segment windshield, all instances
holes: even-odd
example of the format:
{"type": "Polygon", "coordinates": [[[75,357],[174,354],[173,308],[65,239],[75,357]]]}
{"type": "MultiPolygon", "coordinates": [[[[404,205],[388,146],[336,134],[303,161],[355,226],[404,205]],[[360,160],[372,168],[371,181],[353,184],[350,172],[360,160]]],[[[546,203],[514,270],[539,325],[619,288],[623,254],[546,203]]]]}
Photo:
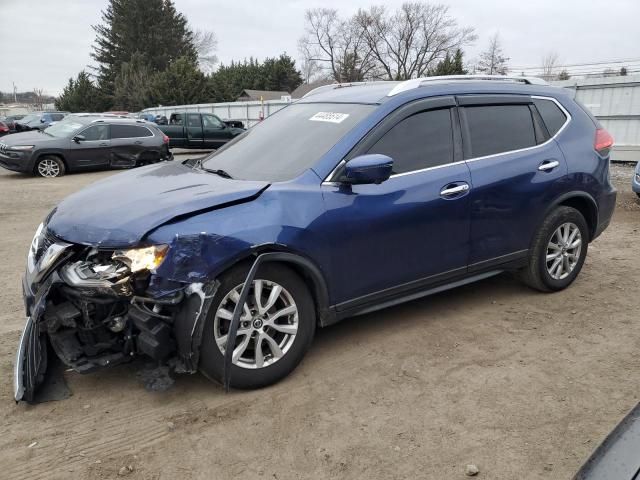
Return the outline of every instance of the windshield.
{"type": "Polygon", "coordinates": [[[272,182],[289,180],[296,177],[309,168],[361,120],[377,108],[373,105],[351,104],[330,104],[311,103],[309,104],[293,104],[269,117],[215,152],[202,162],[202,168],[210,170],[222,170],[235,179],[268,181],[272,182]]]}
{"type": "Polygon", "coordinates": [[[63,138],[70,137],[82,127],[88,123],[90,123],[82,120],[78,117],[70,116],[65,119],[54,124],[44,130],[45,133],[55,137],[63,138]]]}

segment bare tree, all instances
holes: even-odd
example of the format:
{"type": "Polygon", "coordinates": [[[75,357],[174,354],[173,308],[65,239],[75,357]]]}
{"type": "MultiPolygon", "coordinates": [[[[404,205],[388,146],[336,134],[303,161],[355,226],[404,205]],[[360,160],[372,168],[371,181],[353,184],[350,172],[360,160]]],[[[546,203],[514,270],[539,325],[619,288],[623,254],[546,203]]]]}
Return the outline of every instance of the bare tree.
{"type": "Polygon", "coordinates": [[[42,88],[34,88],[33,91],[34,96],[33,105],[34,110],[39,111],[43,110],[44,108],[44,92],[42,88]]]}
{"type": "Polygon", "coordinates": [[[218,61],[218,56],[214,53],[217,51],[218,43],[217,37],[213,31],[198,30],[194,30],[192,39],[197,55],[197,60],[201,71],[205,73],[211,73],[214,69],[218,61]]]}
{"type": "Polygon", "coordinates": [[[317,8],[307,10],[305,17],[306,24],[305,33],[302,39],[309,51],[309,59],[316,62],[335,80],[339,82],[352,82],[374,77],[376,65],[374,59],[361,30],[352,19],[346,20],[340,18],[336,9],[317,8]]]}
{"type": "Polygon", "coordinates": [[[355,22],[362,30],[368,46],[381,70],[383,78],[390,80],[402,80],[423,76],[450,52],[451,54],[461,47],[474,41],[476,37],[472,28],[459,28],[456,21],[448,14],[448,7],[441,5],[434,5],[421,2],[406,2],[397,10],[389,14],[383,6],[373,6],[366,10],[360,10],[355,17],[355,22]]]}
{"type": "Polygon", "coordinates": [[[476,67],[476,71],[490,75],[505,75],[508,71],[508,65],[509,57],[506,57],[503,53],[498,32],[490,38],[489,44],[486,50],[480,54],[480,59],[476,67]]]}
{"type": "Polygon", "coordinates": [[[310,83],[317,79],[317,77],[322,73],[322,68],[317,59],[315,59],[311,52],[312,47],[309,44],[307,38],[304,37],[298,40],[298,49],[300,56],[300,68],[304,83],[310,83]]]}
{"type": "Polygon", "coordinates": [[[557,75],[556,71],[558,67],[559,59],[557,52],[550,52],[542,58],[542,72],[541,77],[546,80],[551,80],[555,79],[557,75]]]}

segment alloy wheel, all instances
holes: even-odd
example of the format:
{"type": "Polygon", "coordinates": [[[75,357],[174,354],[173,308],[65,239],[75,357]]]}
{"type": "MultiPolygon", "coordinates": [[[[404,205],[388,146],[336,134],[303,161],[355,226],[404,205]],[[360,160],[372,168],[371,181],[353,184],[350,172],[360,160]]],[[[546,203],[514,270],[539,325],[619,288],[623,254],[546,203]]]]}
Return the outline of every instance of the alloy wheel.
{"type": "MultiPolygon", "coordinates": [[[[232,358],[233,364],[243,368],[252,369],[267,367],[284,357],[293,344],[298,330],[298,308],[291,294],[282,286],[272,281],[256,279],[252,284],[247,301],[243,306],[232,358]]],[[[223,356],[227,347],[227,335],[235,307],[238,303],[243,284],[240,284],[230,291],[222,300],[215,314],[214,323],[214,333],[215,341],[223,356]]]]}
{"type": "Polygon", "coordinates": [[[582,247],[582,238],[579,227],[575,223],[567,222],[559,226],[552,235],[549,241],[546,252],[546,265],[547,271],[552,278],[556,280],[562,280],[572,273],[579,261],[582,247]]]}
{"type": "Polygon", "coordinates": [[[38,163],[38,173],[43,177],[55,177],[59,176],[60,172],[60,167],[58,163],[54,160],[50,159],[44,159],[38,163]]]}

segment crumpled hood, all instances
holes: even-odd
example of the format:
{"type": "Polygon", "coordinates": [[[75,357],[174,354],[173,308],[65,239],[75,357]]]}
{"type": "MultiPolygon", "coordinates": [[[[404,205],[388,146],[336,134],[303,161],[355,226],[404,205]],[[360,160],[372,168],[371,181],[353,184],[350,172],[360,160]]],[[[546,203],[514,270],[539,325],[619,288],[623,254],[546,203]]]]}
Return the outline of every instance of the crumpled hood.
{"type": "Polygon", "coordinates": [[[137,244],[151,230],[177,217],[201,212],[256,197],[268,186],[269,182],[231,180],[175,162],[163,162],[115,175],[95,183],[71,195],[62,201],[54,211],[47,224],[49,231],[59,238],[69,242],[111,248],[129,247],[137,244]]]}
{"type": "Polygon", "coordinates": [[[37,145],[44,142],[60,140],[60,138],[51,136],[43,133],[37,130],[32,130],[32,131],[10,134],[2,137],[0,141],[5,144],[10,146],[21,145],[37,145]]]}

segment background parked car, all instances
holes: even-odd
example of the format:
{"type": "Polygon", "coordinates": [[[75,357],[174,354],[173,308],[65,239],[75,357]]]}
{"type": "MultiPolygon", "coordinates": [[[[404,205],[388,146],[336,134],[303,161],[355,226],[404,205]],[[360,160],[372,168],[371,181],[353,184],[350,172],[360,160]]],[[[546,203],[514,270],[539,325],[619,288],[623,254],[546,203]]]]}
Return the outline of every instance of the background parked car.
{"type": "Polygon", "coordinates": [[[8,126],[4,121],[0,121],[0,136],[3,136],[9,133],[10,131],[9,127],[8,126]]]}
{"type": "Polygon", "coordinates": [[[640,162],[638,162],[636,166],[634,176],[632,180],[632,189],[640,198],[640,162]]]}
{"type": "Polygon", "coordinates": [[[159,127],[170,139],[170,147],[189,148],[219,148],[235,137],[245,132],[244,129],[230,126],[214,114],[204,113],[172,113],[169,120],[169,125],[159,127]]]}
{"type": "Polygon", "coordinates": [[[6,117],[2,120],[5,122],[9,129],[10,133],[11,133],[15,132],[16,128],[16,123],[17,121],[22,119],[26,115],[11,115],[6,117]]]}
{"type": "Polygon", "coordinates": [[[129,168],[173,158],[168,149],[169,140],[154,124],[140,120],[121,118],[115,116],[99,117],[88,115],[70,115],[68,118],[40,132],[24,132],[5,136],[0,143],[0,166],[10,170],[34,174],[45,177],[61,176],[67,171],[102,168],[129,168]]]}
{"type": "Polygon", "coordinates": [[[43,130],[50,126],[53,123],[61,120],[70,112],[36,112],[27,115],[15,123],[16,128],[14,129],[18,132],[22,132],[32,130],[43,130]]]}

